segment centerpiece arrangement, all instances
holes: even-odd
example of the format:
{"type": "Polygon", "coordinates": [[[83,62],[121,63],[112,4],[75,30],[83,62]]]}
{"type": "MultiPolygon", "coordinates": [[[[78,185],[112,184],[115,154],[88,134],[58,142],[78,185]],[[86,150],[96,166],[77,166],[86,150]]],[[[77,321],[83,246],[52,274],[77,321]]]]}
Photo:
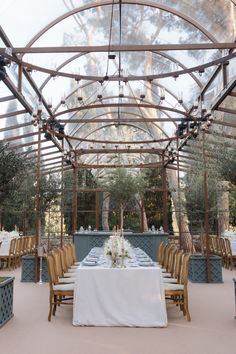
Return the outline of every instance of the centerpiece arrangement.
{"type": "Polygon", "coordinates": [[[125,259],[130,257],[129,253],[130,245],[129,243],[124,237],[123,229],[117,229],[113,230],[112,234],[106,242],[105,241],[104,247],[104,251],[105,255],[111,257],[112,265],[112,267],[125,267],[124,261],[125,259]]]}

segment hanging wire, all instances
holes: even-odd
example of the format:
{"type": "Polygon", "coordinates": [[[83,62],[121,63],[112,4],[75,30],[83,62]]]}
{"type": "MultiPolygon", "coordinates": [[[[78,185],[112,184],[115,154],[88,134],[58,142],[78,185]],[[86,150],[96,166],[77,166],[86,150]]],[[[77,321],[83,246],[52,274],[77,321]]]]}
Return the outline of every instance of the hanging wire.
{"type": "MultiPolygon", "coordinates": [[[[122,0],[119,0],[119,46],[121,46],[122,40],[122,0]]],[[[120,81],[121,75],[121,52],[119,51],[118,69],[119,81],[119,89],[120,91],[121,79],[120,81]]],[[[120,106],[118,106],[118,127],[120,124],[120,106]]]]}
{"type": "Polygon", "coordinates": [[[110,22],[109,37],[109,42],[108,47],[109,47],[108,51],[107,66],[106,72],[105,76],[107,77],[108,76],[109,64],[109,58],[111,43],[112,33],[113,23],[114,7],[114,0],[112,1],[111,16],[110,22]]]}

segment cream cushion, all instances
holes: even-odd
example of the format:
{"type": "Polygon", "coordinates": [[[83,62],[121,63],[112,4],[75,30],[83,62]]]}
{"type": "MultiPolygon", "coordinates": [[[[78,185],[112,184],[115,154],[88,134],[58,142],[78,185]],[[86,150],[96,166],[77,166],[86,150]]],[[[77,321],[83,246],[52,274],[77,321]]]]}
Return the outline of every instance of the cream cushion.
{"type": "Polygon", "coordinates": [[[74,284],[56,284],[58,285],[53,285],[53,290],[56,291],[73,291],[74,289],[74,284]]]}
{"type": "Polygon", "coordinates": [[[184,289],[184,285],[182,284],[175,284],[165,283],[164,286],[165,290],[182,290],[184,289]]]}

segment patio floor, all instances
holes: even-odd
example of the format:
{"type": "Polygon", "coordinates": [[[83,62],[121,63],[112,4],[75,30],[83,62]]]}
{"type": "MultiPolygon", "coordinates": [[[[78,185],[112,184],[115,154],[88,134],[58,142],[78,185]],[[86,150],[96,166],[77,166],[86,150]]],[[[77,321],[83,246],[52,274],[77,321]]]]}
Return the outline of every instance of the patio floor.
{"type": "Polygon", "coordinates": [[[199,284],[189,283],[189,303],[192,322],[187,322],[177,307],[168,305],[168,316],[169,322],[167,328],[146,328],[94,327],[72,327],[72,306],[61,306],[50,324],[47,320],[49,288],[48,284],[20,283],[20,269],[10,272],[0,271],[0,275],[15,275],[14,294],[14,317],[4,326],[0,330],[0,347],[1,353],[10,354],[40,354],[44,353],[57,354],[151,354],[157,353],[164,354],[222,354],[226,352],[230,354],[236,353],[235,337],[236,323],[234,317],[235,311],[233,277],[236,277],[236,271],[223,270],[224,284],[199,284]]]}

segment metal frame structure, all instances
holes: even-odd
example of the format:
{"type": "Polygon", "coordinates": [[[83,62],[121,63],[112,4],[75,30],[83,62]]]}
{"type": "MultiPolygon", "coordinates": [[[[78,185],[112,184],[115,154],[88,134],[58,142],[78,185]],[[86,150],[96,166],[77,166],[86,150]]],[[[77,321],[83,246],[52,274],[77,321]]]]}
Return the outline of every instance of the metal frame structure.
{"type": "MultiPolygon", "coordinates": [[[[65,170],[73,169],[75,178],[78,168],[106,169],[119,166],[137,168],[152,168],[163,167],[163,213],[166,215],[166,201],[167,197],[166,174],[168,169],[177,171],[178,173],[187,171],[198,157],[185,147],[189,139],[193,138],[197,131],[205,127],[211,116],[212,127],[219,126],[223,128],[236,128],[236,123],[227,120],[227,114],[235,119],[236,111],[236,76],[231,74],[229,81],[230,67],[235,68],[236,44],[232,38],[224,42],[220,42],[216,35],[191,16],[173,7],[157,2],[138,0],[104,0],[104,1],[92,2],[77,8],[65,9],[65,13],[52,20],[30,39],[24,47],[14,46],[2,27],[0,27],[0,38],[5,47],[0,47],[0,57],[3,63],[17,67],[15,81],[9,68],[1,67],[7,73],[1,78],[9,93],[0,98],[0,105],[9,102],[18,102],[18,107],[11,112],[1,112],[0,123],[18,116],[22,122],[0,125],[0,136],[4,136],[4,141],[9,143],[9,148],[16,150],[28,159],[32,158],[37,165],[37,179],[39,187],[41,175],[62,171],[62,181],[65,170]],[[79,16],[89,10],[106,9],[112,6],[129,6],[146,7],[171,14],[201,33],[204,39],[201,43],[170,43],[122,44],[120,30],[120,43],[103,45],[57,46],[38,46],[37,42],[53,28],[67,19],[79,16]],[[131,75],[121,70],[120,57],[121,53],[148,53],[176,64],[179,68],[165,72],[131,75]],[[116,72],[108,75],[81,74],[70,72],[66,68],[78,60],[85,60],[93,53],[108,53],[108,55],[119,55],[116,72]],[[44,96],[44,91],[55,77],[77,83],[77,89],[72,86],[65,99],[73,103],[66,107],[60,101],[53,109],[44,96]],[[145,163],[136,159],[137,163],[102,163],[98,165],[86,158],[81,162],[79,158],[98,154],[103,156],[115,153],[139,156],[144,154],[156,156],[156,163],[145,163]],[[178,79],[187,77],[192,80],[198,89],[197,103],[187,104],[174,89],[165,85],[165,79],[178,79]],[[85,101],[79,96],[77,102],[73,102],[78,87],[93,89],[95,83],[104,87],[113,83],[128,86],[130,94],[108,94],[100,95],[96,93],[85,101]],[[72,53],[71,57],[65,59],[54,69],[31,63],[26,59],[26,54],[50,54],[56,55],[60,53],[72,53]],[[215,56],[207,61],[190,66],[173,55],[177,52],[215,51],[215,56]],[[115,127],[124,127],[132,132],[136,130],[143,133],[144,139],[133,137],[125,140],[109,137],[97,138],[98,133],[103,130],[110,132],[115,127]],[[203,106],[215,83],[221,77],[222,87],[207,104],[207,110],[203,106]],[[146,90],[146,98],[144,94],[139,97],[133,93],[131,86],[140,82],[146,90]],[[62,154],[69,153],[75,156],[70,166],[65,166],[62,154]],[[205,82],[201,80],[201,75],[208,69],[212,70],[211,77],[205,82]],[[156,90],[165,89],[170,98],[170,102],[160,95],[155,94],[156,90]],[[47,76],[38,84],[33,71],[47,76]],[[25,94],[27,90],[34,93],[34,101],[25,94]],[[177,152],[176,156],[169,154],[173,147],[177,152]],[[172,133],[168,131],[170,122],[172,126],[172,133]],[[58,126],[64,128],[61,132],[57,130],[58,126]],[[34,102],[37,97],[38,107],[34,102]],[[154,97],[160,98],[154,102],[154,97]],[[88,148],[89,143],[92,147],[88,148]]],[[[235,140],[236,134],[223,132],[219,134],[228,139],[235,140]]],[[[76,229],[75,215],[72,229],[76,229]]],[[[167,229],[166,216],[163,229],[167,229]]],[[[120,11],[119,15],[120,27],[122,23],[120,11]]],[[[205,134],[211,134],[211,126],[205,134]]],[[[75,183],[74,190],[76,193],[78,188],[75,183]]],[[[231,5],[235,6],[235,1],[231,0],[231,5]]]]}

